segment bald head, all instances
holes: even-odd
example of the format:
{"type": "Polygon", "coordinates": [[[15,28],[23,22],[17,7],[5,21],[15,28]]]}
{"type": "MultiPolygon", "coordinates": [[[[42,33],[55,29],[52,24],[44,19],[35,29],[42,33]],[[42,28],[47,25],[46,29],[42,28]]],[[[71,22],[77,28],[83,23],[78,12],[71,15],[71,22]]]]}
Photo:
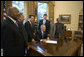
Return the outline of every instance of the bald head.
{"type": "Polygon", "coordinates": [[[7,15],[11,17],[16,20],[17,20],[19,15],[20,15],[19,12],[19,10],[15,7],[9,7],[7,13],[7,15]]]}

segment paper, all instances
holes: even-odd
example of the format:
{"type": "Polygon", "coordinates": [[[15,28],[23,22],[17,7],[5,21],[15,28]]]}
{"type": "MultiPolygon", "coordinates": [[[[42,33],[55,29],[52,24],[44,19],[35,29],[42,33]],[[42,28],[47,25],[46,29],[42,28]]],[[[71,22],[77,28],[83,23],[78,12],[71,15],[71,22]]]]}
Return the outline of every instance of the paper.
{"type": "MultiPolygon", "coordinates": [[[[45,43],[57,44],[57,40],[55,39],[49,39],[51,40],[46,40],[45,43]]],[[[43,39],[39,40],[42,41],[43,41],[43,39]]]]}
{"type": "Polygon", "coordinates": [[[58,44],[57,43],[57,41],[49,40],[47,40],[46,43],[58,44]]]}

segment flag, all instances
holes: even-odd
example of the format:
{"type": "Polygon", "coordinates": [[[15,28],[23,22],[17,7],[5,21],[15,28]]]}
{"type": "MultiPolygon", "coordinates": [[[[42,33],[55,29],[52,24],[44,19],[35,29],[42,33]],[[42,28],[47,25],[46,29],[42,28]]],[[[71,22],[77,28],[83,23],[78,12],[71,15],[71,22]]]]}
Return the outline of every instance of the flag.
{"type": "Polygon", "coordinates": [[[6,9],[6,5],[4,0],[3,2],[3,21],[7,18],[6,9]]]}

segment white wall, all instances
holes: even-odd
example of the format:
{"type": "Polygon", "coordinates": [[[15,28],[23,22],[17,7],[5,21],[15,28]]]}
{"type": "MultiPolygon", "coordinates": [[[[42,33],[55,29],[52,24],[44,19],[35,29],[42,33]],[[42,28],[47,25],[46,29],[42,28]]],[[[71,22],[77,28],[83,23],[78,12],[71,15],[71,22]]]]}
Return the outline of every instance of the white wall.
{"type": "Polygon", "coordinates": [[[83,12],[83,2],[82,1],[55,1],[55,7],[54,7],[54,21],[56,23],[56,18],[58,18],[60,14],[71,14],[71,24],[63,24],[67,26],[67,28],[70,28],[71,30],[78,30],[79,13],[80,13],[80,11],[83,12]],[[81,10],[82,10],[82,11],[81,10]]]}

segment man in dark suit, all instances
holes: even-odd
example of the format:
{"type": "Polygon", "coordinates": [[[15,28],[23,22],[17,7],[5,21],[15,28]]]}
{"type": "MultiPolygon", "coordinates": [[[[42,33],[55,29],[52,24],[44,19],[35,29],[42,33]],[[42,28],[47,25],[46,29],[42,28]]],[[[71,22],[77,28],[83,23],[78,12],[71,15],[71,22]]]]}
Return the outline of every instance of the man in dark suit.
{"type": "Polygon", "coordinates": [[[1,39],[3,43],[3,55],[6,56],[24,56],[25,54],[25,46],[26,42],[25,44],[24,34],[22,33],[23,31],[21,29],[21,25],[20,27],[16,20],[19,19],[17,17],[19,16],[19,12],[17,8],[15,7],[10,7],[8,10],[7,15],[8,15],[6,19],[6,21],[5,19],[1,26],[1,39]]]}
{"type": "Polygon", "coordinates": [[[40,26],[43,25],[47,26],[46,27],[47,34],[51,33],[50,32],[50,23],[47,19],[47,14],[44,14],[44,19],[42,20],[40,20],[38,28],[40,31],[40,26]]]}
{"type": "Polygon", "coordinates": [[[25,28],[27,32],[28,38],[28,42],[31,42],[36,40],[34,39],[35,37],[34,33],[35,35],[34,31],[34,27],[35,28],[33,24],[32,23],[34,19],[34,16],[33,15],[29,15],[29,19],[28,20],[25,24],[25,28]]]}
{"type": "Polygon", "coordinates": [[[27,50],[28,38],[27,33],[23,24],[24,18],[23,12],[22,14],[21,12],[19,18],[18,16],[19,20],[18,18],[18,24],[20,25],[21,29],[23,32],[22,33],[24,34],[25,42],[26,42],[25,49],[25,56],[27,56],[27,50]]]}
{"type": "Polygon", "coordinates": [[[48,39],[49,37],[46,31],[46,26],[45,25],[41,25],[41,30],[36,33],[36,39],[34,40],[39,41],[42,39],[48,39]]]}
{"type": "Polygon", "coordinates": [[[21,12],[18,20],[18,24],[20,24],[24,35],[26,43],[28,43],[28,38],[27,33],[23,24],[24,18],[23,12],[22,14],[21,12]]]}
{"type": "Polygon", "coordinates": [[[62,35],[64,28],[64,24],[62,23],[60,23],[60,19],[58,17],[57,19],[57,23],[55,23],[55,35],[57,38],[62,37],[62,35]]]}

